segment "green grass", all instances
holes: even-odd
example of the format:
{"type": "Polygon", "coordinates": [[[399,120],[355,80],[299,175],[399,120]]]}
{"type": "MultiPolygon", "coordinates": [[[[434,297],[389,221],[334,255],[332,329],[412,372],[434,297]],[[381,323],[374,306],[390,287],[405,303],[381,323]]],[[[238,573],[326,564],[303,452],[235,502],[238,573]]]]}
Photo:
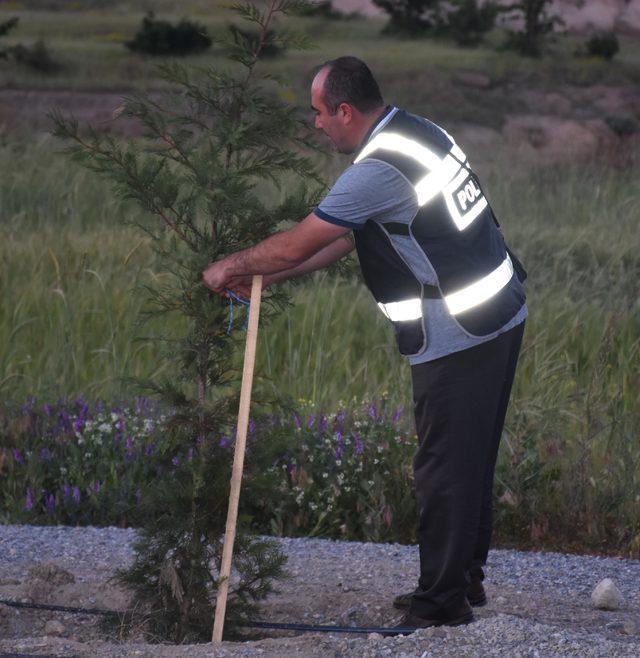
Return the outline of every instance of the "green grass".
{"type": "MultiPolygon", "coordinates": [[[[385,19],[330,20],[308,17],[292,17],[287,25],[309,35],[317,47],[306,52],[287,52],[284,57],[265,63],[267,69],[287,76],[301,103],[306,106],[310,73],[315,65],[330,58],[349,53],[366,59],[378,76],[386,96],[396,102],[439,119],[467,120],[494,125],[496,114],[500,117],[519,106],[517,89],[554,88],[568,84],[637,84],[640,80],[640,47],[634,39],[621,38],[621,51],[612,62],[573,56],[583,40],[570,37],[558,39],[541,59],[528,59],[497,48],[505,36],[497,29],[485,46],[471,49],[459,48],[449,41],[430,39],[404,39],[380,35],[385,19]],[[449,82],[460,69],[486,73],[494,81],[495,89],[482,91],[478,100],[478,90],[461,87],[452,92],[449,82]],[[487,111],[478,115],[479,106],[487,105],[487,111]]],[[[9,62],[0,62],[0,82],[6,86],[53,89],[119,90],[162,86],[154,67],[162,59],[134,55],[123,46],[135,33],[149,3],[115,3],[108,9],[90,8],[81,11],[75,3],[48,3],[39,11],[30,3],[14,3],[18,8],[0,8],[0,21],[19,15],[20,25],[6,39],[7,43],[30,42],[43,37],[64,68],[56,75],[44,76],[9,62]]],[[[191,2],[182,4],[179,13],[171,3],[157,2],[154,6],[159,17],[176,21],[185,15],[205,25],[215,41],[213,48],[205,54],[184,58],[186,63],[202,66],[220,65],[225,54],[217,42],[234,15],[220,2],[191,2]]]]}
{"type": "MultiPolygon", "coordinates": [[[[504,544],[618,551],[635,555],[640,549],[640,497],[640,455],[636,433],[640,422],[640,248],[636,222],[640,212],[637,165],[618,171],[583,165],[517,170],[505,160],[485,172],[486,187],[509,241],[530,271],[527,286],[530,314],[496,474],[497,492],[508,500],[497,507],[496,539],[504,544]]],[[[0,321],[0,393],[6,403],[35,395],[41,400],[83,394],[112,401],[131,399],[135,392],[121,380],[122,376],[158,377],[165,368],[155,345],[134,339],[142,333],[135,321],[145,299],[135,286],[163,278],[146,241],[121,221],[138,210],[116,201],[104,182],[55,154],[57,144],[50,138],[18,143],[10,140],[0,147],[0,165],[7,174],[0,184],[0,258],[2,262],[0,321]]],[[[392,332],[362,284],[320,273],[293,290],[295,305],[260,332],[256,397],[270,398],[275,391],[329,410],[386,395],[389,405],[411,407],[409,369],[396,352],[392,332]]],[[[173,317],[161,328],[181,332],[181,319],[173,317]]],[[[161,329],[152,323],[143,332],[147,336],[161,329]]]]}

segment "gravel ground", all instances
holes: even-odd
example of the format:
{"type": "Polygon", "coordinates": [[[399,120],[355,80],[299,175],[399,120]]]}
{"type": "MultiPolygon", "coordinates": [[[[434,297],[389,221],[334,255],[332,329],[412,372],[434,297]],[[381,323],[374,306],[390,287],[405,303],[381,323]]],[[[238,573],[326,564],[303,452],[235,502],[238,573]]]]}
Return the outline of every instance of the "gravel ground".
{"type": "MultiPolygon", "coordinates": [[[[274,632],[251,641],[205,645],[176,646],[143,644],[140,637],[122,643],[101,633],[94,617],[0,607],[0,658],[5,655],[91,656],[95,658],[134,656],[215,656],[233,658],[241,656],[331,658],[354,656],[366,658],[382,657],[501,656],[512,658],[519,656],[640,657],[640,561],[603,557],[493,550],[486,569],[487,606],[474,609],[475,621],[464,627],[424,629],[406,637],[388,638],[335,634],[289,634],[274,632]],[[605,577],[612,578],[625,599],[621,609],[612,611],[594,609],[589,596],[597,583],[605,577]],[[44,625],[56,620],[62,624],[61,637],[46,634],[44,625]]],[[[395,594],[413,587],[418,571],[417,549],[410,546],[287,538],[278,540],[289,557],[287,568],[291,576],[263,605],[261,618],[269,621],[373,626],[392,625],[400,616],[390,603],[395,594]]],[[[115,568],[126,565],[132,558],[131,544],[136,531],[111,528],[0,526],[0,598],[15,599],[31,598],[62,605],[120,608],[127,607],[128,594],[105,582],[115,568]],[[74,575],[75,583],[36,590],[26,571],[39,562],[52,562],[74,575]]]]}

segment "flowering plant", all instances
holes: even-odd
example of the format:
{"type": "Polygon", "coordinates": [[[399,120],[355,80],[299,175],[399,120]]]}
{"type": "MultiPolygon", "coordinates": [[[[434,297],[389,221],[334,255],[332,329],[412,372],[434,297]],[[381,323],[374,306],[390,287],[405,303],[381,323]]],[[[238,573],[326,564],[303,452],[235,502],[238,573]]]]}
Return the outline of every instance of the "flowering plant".
{"type": "Polygon", "coordinates": [[[277,493],[255,505],[254,519],[269,519],[269,528],[264,523],[259,529],[280,535],[318,535],[357,540],[414,542],[417,514],[412,479],[412,456],[416,446],[415,434],[405,428],[406,419],[402,409],[388,409],[385,400],[378,404],[366,402],[328,414],[318,413],[307,402],[302,415],[296,412],[272,421],[271,427],[261,428],[257,431],[280,435],[283,451],[268,471],[277,475],[276,487],[277,493]]]}

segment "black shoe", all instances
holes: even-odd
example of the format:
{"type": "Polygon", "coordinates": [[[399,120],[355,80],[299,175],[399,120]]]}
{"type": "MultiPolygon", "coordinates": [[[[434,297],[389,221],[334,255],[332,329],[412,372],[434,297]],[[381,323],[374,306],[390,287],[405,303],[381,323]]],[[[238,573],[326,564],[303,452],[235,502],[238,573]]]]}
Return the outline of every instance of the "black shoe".
{"type": "Polygon", "coordinates": [[[389,637],[402,634],[403,635],[411,633],[418,629],[441,626],[457,626],[470,623],[474,620],[473,611],[466,598],[463,603],[452,609],[444,610],[429,618],[424,618],[416,616],[408,612],[403,616],[399,623],[382,634],[385,637],[389,637]]]}
{"type": "Polygon", "coordinates": [[[466,590],[466,596],[469,602],[472,606],[479,607],[486,605],[487,601],[486,593],[481,580],[479,579],[472,579],[466,590]]]}
{"type": "MultiPolygon", "coordinates": [[[[466,591],[466,596],[470,604],[477,607],[484,606],[487,602],[486,594],[481,580],[477,579],[472,579],[466,591]]],[[[393,606],[398,609],[404,610],[408,610],[414,593],[419,590],[416,590],[396,596],[393,602],[393,606]]]]}

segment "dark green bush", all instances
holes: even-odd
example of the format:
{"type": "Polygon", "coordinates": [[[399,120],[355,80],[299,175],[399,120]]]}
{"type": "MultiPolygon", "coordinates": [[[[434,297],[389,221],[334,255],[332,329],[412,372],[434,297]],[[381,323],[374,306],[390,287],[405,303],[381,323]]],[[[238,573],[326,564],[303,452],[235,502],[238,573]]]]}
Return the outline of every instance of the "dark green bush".
{"type": "Polygon", "coordinates": [[[455,0],[453,9],[446,16],[441,27],[441,33],[450,36],[461,46],[476,46],[482,41],[484,34],[493,29],[498,11],[498,6],[490,1],[480,7],[476,0],[455,0]]]}
{"type": "Polygon", "coordinates": [[[350,18],[355,14],[344,14],[338,11],[333,8],[331,0],[320,0],[316,2],[310,2],[299,7],[295,11],[296,14],[302,16],[309,16],[333,19],[350,18]]]}
{"type": "Polygon", "coordinates": [[[422,36],[432,30],[439,24],[440,0],[374,0],[375,4],[380,7],[389,15],[390,19],[382,32],[388,34],[397,34],[416,37],[422,36]]]}
{"type": "Polygon", "coordinates": [[[48,48],[43,40],[39,40],[30,46],[19,44],[8,49],[9,54],[15,61],[41,73],[54,73],[61,68],[60,64],[54,60],[48,48]]]}
{"type": "Polygon", "coordinates": [[[607,60],[611,60],[619,50],[619,42],[614,32],[608,32],[595,35],[588,40],[586,45],[588,54],[595,57],[600,57],[607,60]]]}
{"type": "Polygon", "coordinates": [[[19,17],[14,17],[4,22],[0,23],[0,36],[3,36],[7,34],[16,27],[19,21],[19,17]]]}
{"type": "Polygon", "coordinates": [[[183,18],[176,26],[166,21],[155,19],[152,11],[142,19],[142,25],[133,39],[125,44],[130,50],[151,55],[177,55],[181,56],[203,52],[211,46],[211,39],[208,35],[205,27],[187,20],[183,18]]]}

